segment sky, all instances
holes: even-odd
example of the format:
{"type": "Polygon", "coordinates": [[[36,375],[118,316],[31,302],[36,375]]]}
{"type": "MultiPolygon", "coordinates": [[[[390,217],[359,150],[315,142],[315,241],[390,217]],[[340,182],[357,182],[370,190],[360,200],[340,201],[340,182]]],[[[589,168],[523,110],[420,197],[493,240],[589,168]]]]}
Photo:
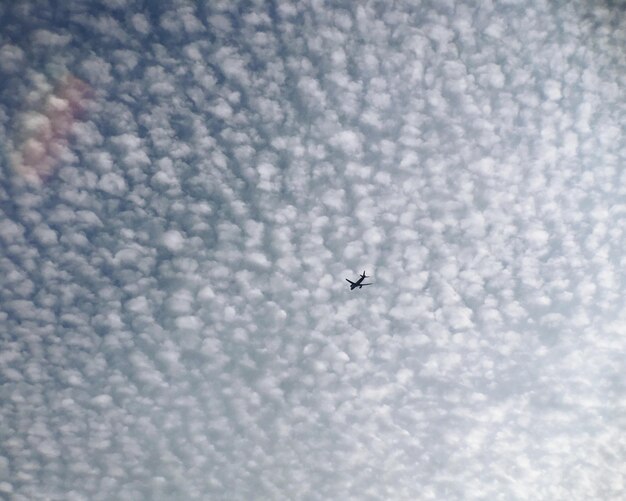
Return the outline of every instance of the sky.
{"type": "Polygon", "coordinates": [[[620,500],[626,490],[626,151],[626,5],[620,1],[281,1],[24,0],[0,5],[0,498],[14,500],[620,500]],[[353,280],[365,269],[374,285],[350,292],[346,278],[353,280]]]}

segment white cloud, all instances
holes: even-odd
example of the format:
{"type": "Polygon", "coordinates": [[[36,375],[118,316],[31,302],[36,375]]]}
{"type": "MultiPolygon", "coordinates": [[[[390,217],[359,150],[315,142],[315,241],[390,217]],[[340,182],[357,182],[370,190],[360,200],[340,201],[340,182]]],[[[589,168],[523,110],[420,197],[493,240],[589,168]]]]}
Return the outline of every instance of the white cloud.
{"type": "Polygon", "coordinates": [[[134,29],[140,33],[145,35],[149,33],[150,29],[150,24],[145,14],[141,13],[137,13],[132,15],[131,19],[131,23],[134,29]]]}
{"type": "Polygon", "coordinates": [[[169,230],[163,234],[162,239],[162,244],[168,249],[172,251],[179,251],[183,249],[184,243],[184,237],[179,231],[175,230],[169,230]]]}
{"type": "Polygon", "coordinates": [[[7,73],[17,72],[20,68],[24,59],[24,51],[20,47],[6,43],[0,49],[0,67],[7,73]]]}
{"type": "Polygon", "coordinates": [[[98,182],[98,188],[103,191],[111,195],[118,196],[122,195],[127,189],[127,184],[122,176],[114,172],[110,172],[103,175],[98,182]]]}
{"type": "Polygon", "coordinates": [[[81,65],[86,78],[92,85],[99,87],[104,87],[112,81],[112,77],[110,73],[111,69],[111,64],[102,58],[97,56],[91,56],[84,61],[81,65]]]}

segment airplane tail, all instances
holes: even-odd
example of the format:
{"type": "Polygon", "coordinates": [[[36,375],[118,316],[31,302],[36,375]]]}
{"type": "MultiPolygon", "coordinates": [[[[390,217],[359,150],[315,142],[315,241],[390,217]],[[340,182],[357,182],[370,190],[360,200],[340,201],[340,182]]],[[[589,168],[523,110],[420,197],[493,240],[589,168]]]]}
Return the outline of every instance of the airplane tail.
{"type": "Polygon", "coordinates": [[[360,275],[364,278],[368,278],[370,277],[365,274],[365,270],[364,270],[362,275],[360,275]]]}

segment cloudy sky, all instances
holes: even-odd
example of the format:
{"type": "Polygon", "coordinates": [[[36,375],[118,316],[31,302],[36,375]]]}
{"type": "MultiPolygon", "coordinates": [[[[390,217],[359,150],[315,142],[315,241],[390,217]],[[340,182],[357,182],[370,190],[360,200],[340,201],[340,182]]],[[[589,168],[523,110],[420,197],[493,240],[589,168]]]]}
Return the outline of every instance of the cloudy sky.
{"type": "Polygon", "coordinates": [[[15,500],[566,500],[621,499],[626,488],[626,138],[626,20],[622,1],[320,1],[31,1],[0,4],[0,498],[15,500]],[[351,292],[346,281],[365,269],[375,285],[351,292]]]}

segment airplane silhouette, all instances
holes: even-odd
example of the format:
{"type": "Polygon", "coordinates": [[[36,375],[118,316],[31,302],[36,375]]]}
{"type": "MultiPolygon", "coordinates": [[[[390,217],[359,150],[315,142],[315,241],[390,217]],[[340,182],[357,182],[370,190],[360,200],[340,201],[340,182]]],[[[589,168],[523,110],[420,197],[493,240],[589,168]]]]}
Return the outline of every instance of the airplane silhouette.
{"type": "Polygon", "coordinates": [[[364,270],[363,274],[361,274],[359,279],[355,282],[352,281],[346,278],[346,279],[350,284],[350,290],[353,290],[358,287],[359,289],[367,285],[372,285],[372,283],[362,283],[362,282],[365,278],[369,278],[366,275],[364,270]]]}

